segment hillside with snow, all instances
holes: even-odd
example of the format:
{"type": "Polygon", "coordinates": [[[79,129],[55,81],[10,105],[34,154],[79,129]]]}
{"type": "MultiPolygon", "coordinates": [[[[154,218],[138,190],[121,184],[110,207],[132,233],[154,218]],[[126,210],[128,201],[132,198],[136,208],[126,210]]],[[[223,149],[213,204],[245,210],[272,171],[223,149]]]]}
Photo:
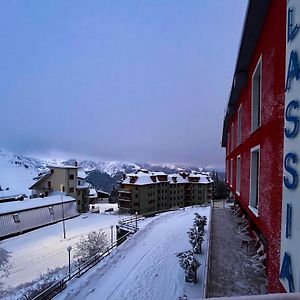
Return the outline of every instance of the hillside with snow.
{"type": "Polygon", "coordinates": [[[30,158],[6,152],[0,150],[0,198],[12,195],[26,194],[30,194],[28,187],[32,185],[34,181],[33,178],[37,176],[38,173],[44,171],[46,167],[44,162],[34,158],[30,158]]]}
{"type": "MultiPolygon", "coordinates": [[[[0,198],[11,195],[24,194],[30,194],[28,187],[33,184],[33,178],[37,176],[38,173],[45,171],[48,164],[57,164],[74,165],[74,159],[59,161],[54,159],[44,160],[39,159],[16,154],[0,150],[0,198]]],[[[161,171],[167,173],[167,174],[176,173],[183,170],[190,171],[196,171],[207,170],[199,167],[171,164],[162,164],[142,163],[115,161],[105,161],[79,160],[77,162],[79,167],[88,173],[87,181],[92,184],[95,188],[101,189],[107,192],[111,192],[112,188],[117,186],[118,182],[121,178],[123,173],[129,173],[134,172],[140,169],[147,169],[150,171],[161,171]]]]}

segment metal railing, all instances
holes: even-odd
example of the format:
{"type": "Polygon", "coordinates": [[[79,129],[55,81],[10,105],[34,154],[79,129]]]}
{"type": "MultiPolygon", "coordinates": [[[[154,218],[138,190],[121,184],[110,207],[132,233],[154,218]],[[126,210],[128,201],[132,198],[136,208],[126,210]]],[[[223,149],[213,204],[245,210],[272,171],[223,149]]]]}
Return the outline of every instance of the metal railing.
{"type": "Polygon", "coordinates": [[[82,262],[80,265],[67,275],[50,286],[32,299],[34,300],[46,300],[51,299],[54,297],[64,289],[65,289],[67,285],[66,283],[76,277],[77,278],[81,276],[111,253],[113,249],[120,245],[124,241],[131,235],[138,231],[137,223],[136,222],[144,218],[143,216],[133,217],[125,218],[119,221],[119,227],[129,232],[118,239],[109,247],[102,253],[98,253],[90,258],[86,261],[82,262]]]}
{"type": "MultiPolygon", "coordinates": [[[[137,232],[139,229],[137,225],[137,221],[144,219],[148,214],[150,217],[150,213],[143,215],[137,215],[122,219],[118,221],[118,225],[120,229],[123,229],[128,232],[122,236],[118,239],[109,247],[102,253],[98,253],[82,263],[72,271],[68,274],[62,278],[51,285],[39,294],[32,299],[35,300],[50,300],[58,294],[64,289],[66,288],[68,282],[74,278],[77,278],[81,276],[101,261],[112,252],[113,249],[117,247],[123,242],[131,235],[137,232]]],[[[151,215],[153,214],[165,212],[167,210],[156,211],[151,213],[151,215]]],[[[178,210],[176,209],[170,209],[173,210],[178,210]]]]}
{"type": "Polygon", "coordinates": [[[211,243],[212,231],[211,229],[212,219],[213,203],[212,203],[210,208],[210,212],[208,228],[208,235],[207,250],[205,262],[204,286],[203,287],[202,298],[208,298],[208,289],[207,291],[208,285],[209,273],[211,258],[211,243]]]}

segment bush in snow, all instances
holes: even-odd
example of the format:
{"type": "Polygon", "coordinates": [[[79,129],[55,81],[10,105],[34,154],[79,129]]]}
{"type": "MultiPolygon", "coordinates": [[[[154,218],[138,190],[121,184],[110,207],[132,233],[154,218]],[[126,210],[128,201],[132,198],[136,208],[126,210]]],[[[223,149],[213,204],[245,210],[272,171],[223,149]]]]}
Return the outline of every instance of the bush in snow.
{"type": "Polygon", "coordinates": [[[79,261],[83,262],[87,260],[98,253],[102,253],[108,245],[108,242],[107,235],[101,230],[97,231],[93,231],[89,233],[86,237],[81,237],[81,239],[75,244],[74,249],[74,258],[79,261]]]}
{"type": "Polygon", "coordinates": [[[54,284],[67,275],[68,267],[64,266],[65,267],[60,267],[53,269],[48,269],[46,273],[41,275],[36,279],[30,282],[24,283],[14,288],[7,289],[0,292],[0,299],[13,299],[17,300],[32,299],[49,287],[54,284]]]}
{"type": "Polygon", "coordinates": [[[191,230],[187,232],[189,237],[189,240],[193,248],[194,253],[199,254],[201,254],[202,250],[202,242],[204,241],[203,234],[204,236],[204,232],[202,231],[197,231],[199,230],[195,227],[194,227],[190,229],[191,230]]]}
{"type": "Polygon", "coordinates": [[[185,273],[185,281],[188,282],[192,282],[196,283],[197,281],[197,270],[200,266],[201,265],[200,263],[195,256],[193,251],[187,251],[185,252],[181,252],[176,254],[176,255],[179,259],[180,266],[184,269],[185,273]]]}
{"type": "Polygon", "coordinates": [[[204,231],[204,228],[207,224],[207,218],[206,216],[202,216],[197,213],[195,213],[194,222],[194,228],[195,226],[198,230],[199,231],[204,231]]]}
{"type": "MultiPolygon", "coordinates": [[[[10,256],[8,251],[1,247],[0,248],[0,280],[4,277],[7,277],[9,274],[9,270],[10,272],[11,265],[9,261],[10,256]]],[[[2,284],[0,281],[0,289],[1,291],[2,285],[2,284]]]]}

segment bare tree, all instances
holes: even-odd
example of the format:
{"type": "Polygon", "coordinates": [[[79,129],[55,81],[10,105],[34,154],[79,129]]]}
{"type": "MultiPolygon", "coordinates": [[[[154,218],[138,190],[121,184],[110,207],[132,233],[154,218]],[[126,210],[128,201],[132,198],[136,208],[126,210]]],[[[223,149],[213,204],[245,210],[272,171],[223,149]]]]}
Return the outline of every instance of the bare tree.
{"type": "Polygon", "coordinates": [[[74,258],[78,260],[79,261],[85,261],[87,260],[98,253],[102,253],[108,245],[108,239],[106,233],[101,230],[97,231],[94,231],[90,232],[87,236],[83,237],[75,244],[74,249],[74,258]]]}

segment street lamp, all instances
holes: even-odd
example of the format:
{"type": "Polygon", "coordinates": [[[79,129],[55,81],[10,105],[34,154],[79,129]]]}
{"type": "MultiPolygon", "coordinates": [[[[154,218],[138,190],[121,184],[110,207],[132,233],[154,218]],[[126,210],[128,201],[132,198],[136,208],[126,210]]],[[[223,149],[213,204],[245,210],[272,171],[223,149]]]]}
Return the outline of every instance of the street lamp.
{"type": "Polygon", "coordinates": [[[136,227],[135,225],[136,229],[137,232],[137,222],[138,212],[136,210],[135,215],[136,217],[135,220],[136,225],[135,223],[136,227]]]}
{"type": "Polygon", "coordinates": [[[61,199],[62,209],[62,213],[63,229],[64,239],[66,239],[65,223],[64,213],[63,198],[63,191],[64,187],[62,183],[60,186],[61,194],[61,199]]]}
{"type": "Polygon", "coordinates": [[[110,226],[111,232],[111,247],[113,247],[113,225],[110,226]]]}
{"type": "Polygon", "coordinates": [[[70,280],[71,272],[71,253],[70,255],[72,248],[73,247],[69,246],[67,247],[69,262],[69,278],[70,280]]]}

